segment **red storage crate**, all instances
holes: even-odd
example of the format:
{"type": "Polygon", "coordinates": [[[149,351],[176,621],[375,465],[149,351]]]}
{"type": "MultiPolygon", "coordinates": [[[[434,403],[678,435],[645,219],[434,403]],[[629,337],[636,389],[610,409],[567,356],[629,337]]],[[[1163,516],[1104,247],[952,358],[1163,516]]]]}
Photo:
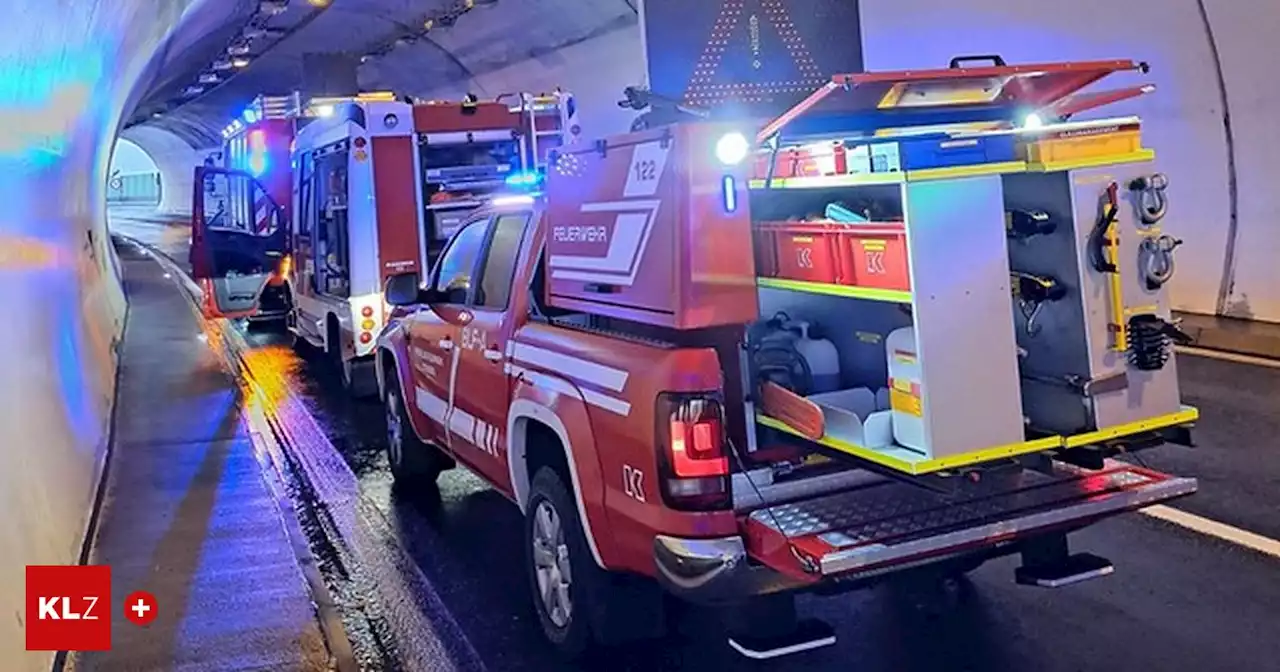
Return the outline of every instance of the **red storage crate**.
{"type": "Polygon", "coordinates": [[[839,250],[840,263],[839,284],[870,288],[906,291],[911,290],[905,227],[902,223],[871,224],[841,226],[839,250]]]}
{"type": "Polygon", "coordinates": [[[777,277],[778,270],[777,265],[777,249],[775,232],[771,229],[757,226],[753,229],[754,249],[757,277],[777,277]]]}
{"type": "Polygon", "coordinates": [[[757,225],[759,230],[767,232],[772,236],[776,253],[773,260],[776,277],[809,282],[833,284],[838,282],[841,265],[838,241],[843,225],[827,223],[785,222],[767,222],[757,225]]]}
{"type": "MultiPolygon", "coordinates": [[[[779,150],[774,162],[775,167],[773,177],[777,179],[841,175],[849,173],[847,152],[842,140],[826,143],[817,143],[805,146],[783,148],[779,150]]],[[[751,179],[762,180],[768,177],[770,151],[762,150],[754,156],[751,179]]]]}

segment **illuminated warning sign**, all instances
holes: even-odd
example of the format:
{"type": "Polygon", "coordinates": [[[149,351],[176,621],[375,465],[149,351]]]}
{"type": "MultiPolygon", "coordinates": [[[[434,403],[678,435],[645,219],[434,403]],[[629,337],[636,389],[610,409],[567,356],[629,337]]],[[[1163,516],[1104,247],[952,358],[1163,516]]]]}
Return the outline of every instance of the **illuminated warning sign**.
{"type": "Polygon", "coordinates": [[[862,53],[857,0],[716,0],[705,2],[682,0],[645,0],[643,7],[649,86],[657,95],[684,100],[685,104],[716,109],[723,113],[754,116],[777,115],[825,83],[834,74],[862,71],[862,53]]]}

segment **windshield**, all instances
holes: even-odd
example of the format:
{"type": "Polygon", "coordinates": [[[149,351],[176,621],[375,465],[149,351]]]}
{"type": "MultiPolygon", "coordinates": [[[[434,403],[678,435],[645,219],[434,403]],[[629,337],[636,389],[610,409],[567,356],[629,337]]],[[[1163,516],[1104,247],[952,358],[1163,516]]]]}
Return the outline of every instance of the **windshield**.
{"type": "Polygon", "coordinates": [[[427,184],[436,187],[428,191],[458,192],[463,191],[488,190],[504,185],[507,176],[520,171],[520,145],[515,141],[485,143],[465,143],[424,146],[422,150],[423,176],[427,184]]]}

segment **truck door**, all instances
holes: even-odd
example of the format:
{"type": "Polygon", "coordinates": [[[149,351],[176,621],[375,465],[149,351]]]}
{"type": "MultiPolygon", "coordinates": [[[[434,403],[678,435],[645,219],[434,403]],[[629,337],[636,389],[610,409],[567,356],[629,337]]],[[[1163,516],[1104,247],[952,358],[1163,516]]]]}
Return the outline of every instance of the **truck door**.
{"type": "Polygon", "coordinates": [[[460,440],[455,439],[455,456],[483,474],[500,490],[510,492],[510,481],[506,450],[506,423],[510,398],[509,379],[506,368],[508,343],[514,330],[515,317],[510,309],[512,285],[531,212],[501,213],[493,218],[479,261],[475,284],[469,302],[471,318],[461,327],[456,401],[453,415],[464,419],[472,431],[460,440]]]}
{"type": "Polygon", "coordinates": [[[451,416],[457,391],[461,330],[471,319],[471,312],[467,306],[473,283],[473,278],[487,232],[489,219],[485,218],[464,224],[446,246],[428,281],[428,288],[435,290],[439,299],[415,314],[410,325],[410,349],[414,387],[412,405],[435,437],[451,454],[459,436],[467,436],[470,432],[463,416],[451,416]]]}
{"type": "Polygon", "coordinates": [[[193,277],[204,291],[203,307],[206,317],[250,317],[258,312],[260,296],[264,287],[280,270],[281,262],[287,252],[288,232],[282,209],[267,193],[261,184],[246,172],[205,166],[195,168],[192,222],[192,240],[189,257],[193,277]]]}

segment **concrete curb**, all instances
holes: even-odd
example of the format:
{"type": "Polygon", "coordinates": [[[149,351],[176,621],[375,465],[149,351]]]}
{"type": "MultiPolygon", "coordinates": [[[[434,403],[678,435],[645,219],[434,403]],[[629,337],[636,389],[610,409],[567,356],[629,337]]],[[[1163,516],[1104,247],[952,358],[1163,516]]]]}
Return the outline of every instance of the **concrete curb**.
{"type": "Polygon", "coordinates": [[[1280,359],[1280,324],[1267,323],[1231,318],[1181,313],[1174,316],[1182,320],[1181,327],[1193,340],[1191,346],[1208,350],[1220,351],[1271,359],[1280,359]]]}

